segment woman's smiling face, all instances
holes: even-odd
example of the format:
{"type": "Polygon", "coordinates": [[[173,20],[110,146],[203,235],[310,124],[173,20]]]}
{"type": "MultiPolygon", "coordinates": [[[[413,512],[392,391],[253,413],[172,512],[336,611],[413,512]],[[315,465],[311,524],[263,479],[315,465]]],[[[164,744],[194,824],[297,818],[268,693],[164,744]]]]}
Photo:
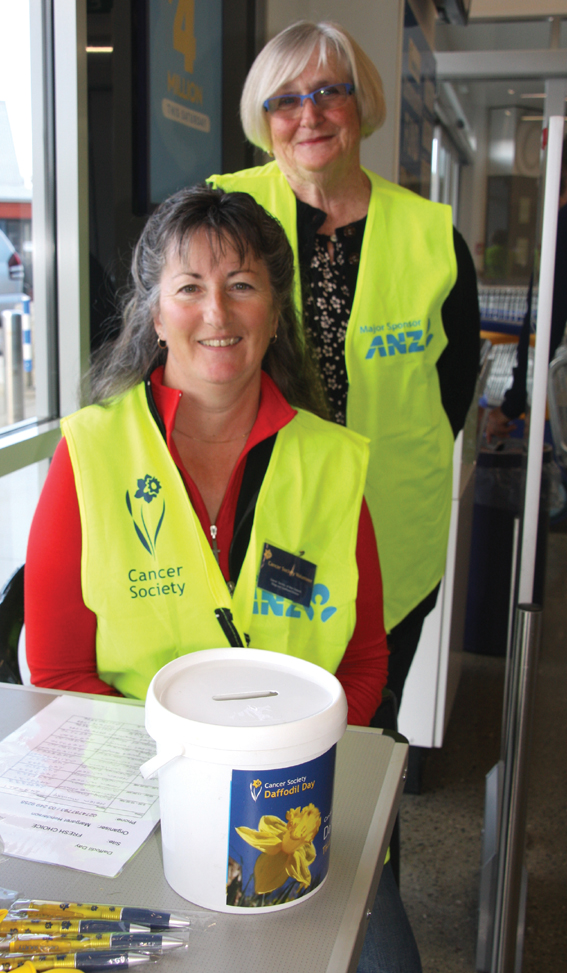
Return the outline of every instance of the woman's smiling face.
{"type": "MultiPolygon", "coordinates": [[[[290,118],[283,113],[269,114],[269,120],[273,153],[284,174],[301,176],[302,172],[321,172],[336,162],[341,165],[359,161],[360,123],[355,96],[351,95],[341,107],[330,110],[318,107],[309,99],[304,100],[302,112],[296,117],[290,118]]],[[[307,94],[321,87],[336,83],[353,82],[347,71],[334,57],[330,57],[325,68],[318,65],[319,55],[315,50],[303,72],[292,81],[280,87],[273,95],[288,94],[307,94]]]]}
{"type": "Polygon", "coordinates": [[[170,251],[161,279],[159,306],[153,320],[157,336],[167,342],[168,351],[164,380],[167,385],[185,391],[205,394],[214,386],[246,387],[253,379],[259,380],[262,361],[270,341],[277,329],[277,313],[274,305],[268,272],[265,263],[248,254],[243,263],[229,241],[224,241],[222,248],[211,243],[206,232],[200,229],[190,240],[188,246],[181,251],[170,251]]]}

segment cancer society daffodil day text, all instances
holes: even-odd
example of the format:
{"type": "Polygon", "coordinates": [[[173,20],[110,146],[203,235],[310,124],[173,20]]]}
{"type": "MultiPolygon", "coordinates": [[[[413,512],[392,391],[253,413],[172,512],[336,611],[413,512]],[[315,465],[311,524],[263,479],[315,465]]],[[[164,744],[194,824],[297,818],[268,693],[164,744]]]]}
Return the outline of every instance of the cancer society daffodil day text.
{"type": "Polygon", "coordinates": [[[232,775],[227,878],[227,904],[241,908],[268,908],[289,903],[314,893],[326,878],[329,866],[332,823],[332,803],[336,747],[332,748],[313,760],[283,768],[270,768],[269,772],[233,770],[232,775]]]}
{"type": "Polygon", "coordinates": [[[310,867],[317,857],[313,841],[321,826],[321,815],[319,809],[312,804],[305,807],[287,810],[285,822],[276,816],[264,815],[260,819],[257,831],[246,827],[235,828],[238,834],[253,847],[261,851],[254,868],[255,893],[262,894],[272,892],[283,885],[290,877],[307,888],[311,882],[310,867]]]}

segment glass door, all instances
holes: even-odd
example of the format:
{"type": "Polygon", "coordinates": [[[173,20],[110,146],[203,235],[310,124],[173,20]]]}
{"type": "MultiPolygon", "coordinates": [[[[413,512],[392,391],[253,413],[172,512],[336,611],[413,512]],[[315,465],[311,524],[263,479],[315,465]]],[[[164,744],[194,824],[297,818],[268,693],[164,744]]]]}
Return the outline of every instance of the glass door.
{"type": "Polygon", "coordinates": [[[54,204],[51,69],[49,58],[51,21],[49,5],[22,0],[17,3],[0,0],[0,310],[1,314],[0,375],[0,434],[15,427],[52,418],[57,412],[56,375],[54,356],[55,326],[55,284],[53,210],[54,204]]]}

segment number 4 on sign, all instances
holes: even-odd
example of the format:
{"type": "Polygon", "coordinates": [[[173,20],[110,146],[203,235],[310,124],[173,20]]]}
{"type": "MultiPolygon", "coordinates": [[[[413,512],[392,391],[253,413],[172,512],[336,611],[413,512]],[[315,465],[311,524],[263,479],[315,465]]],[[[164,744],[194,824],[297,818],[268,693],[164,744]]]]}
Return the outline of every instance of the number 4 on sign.
{"type": "Polygon", "coordinates": [[[174,50],[184,54],[184,68],[186,72],[193,73],[194,63],[196,55],[196,42],[194,34],[194,0],[178,0],[173,27],[173,44],[174,50]]]}

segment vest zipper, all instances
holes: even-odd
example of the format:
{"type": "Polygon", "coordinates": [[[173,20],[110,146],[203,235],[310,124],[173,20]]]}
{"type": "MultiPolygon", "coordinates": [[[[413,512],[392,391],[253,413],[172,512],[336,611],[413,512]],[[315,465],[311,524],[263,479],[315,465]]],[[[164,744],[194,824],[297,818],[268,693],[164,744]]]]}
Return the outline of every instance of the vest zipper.
{"type": "MultiPolygon", "coordinates": [[[[218,529],[216,525],[210,525],[210,532],[212,540],[212,547],[213,553],[218,564],[220,569],[220,560],[219,556],[221,552],[216,542],[216,538],[218,533],[218,529]]],[[[233,595],[235,588],[235,583],[231,581],[226,582],[230,594],[233,595]]]]}
{"type": "Polygon", "coordinates": [[[220,558],[219,560],[220,551],[218,548],[216,540],[218,531],[217,525],[210,525],[210,532],[212,540],[212,550],[218,565],[220,566],[220,558]]]}

